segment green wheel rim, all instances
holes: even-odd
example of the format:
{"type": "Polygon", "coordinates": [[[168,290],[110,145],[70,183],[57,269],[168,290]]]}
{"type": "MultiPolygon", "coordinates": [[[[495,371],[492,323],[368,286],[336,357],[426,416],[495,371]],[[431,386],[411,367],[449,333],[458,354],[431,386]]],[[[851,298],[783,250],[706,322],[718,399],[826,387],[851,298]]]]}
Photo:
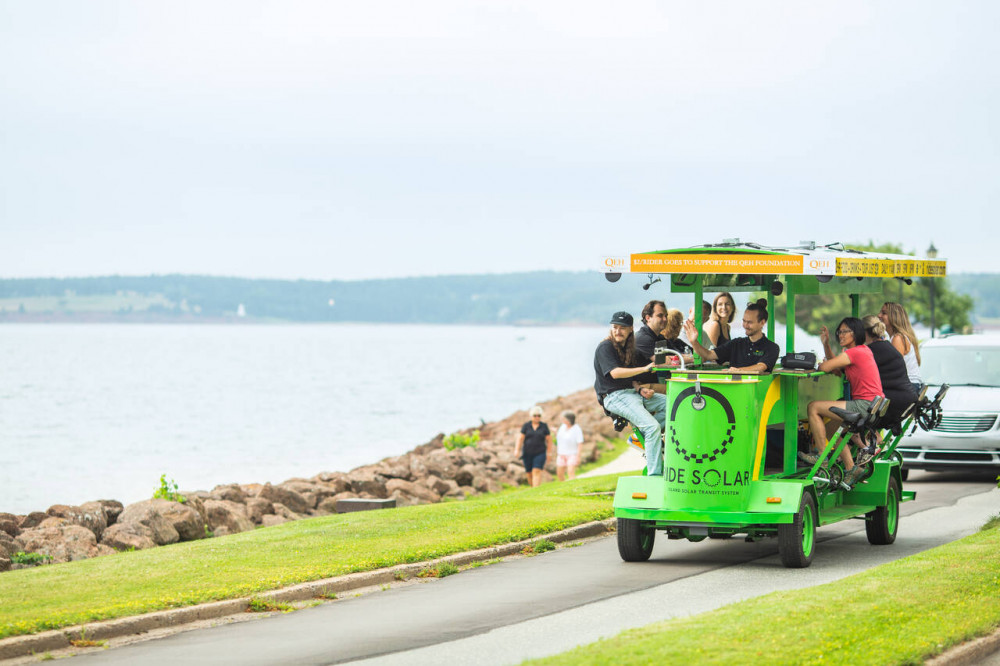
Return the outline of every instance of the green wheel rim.
{"type": "Polygon", "coordinates": [[[890,489],[888,500],[886,508],[886,525],[890,534],[895,534],[899,516],[899,506],[897,493],[894,487],[890,489]]]}
{"type": "Polygon", "coordinates": [[[804,508],[802,519],[802,549],[803,555],[807,558],[811,556],[814,544],[815,530],[815,519],[813,507],[807,505],[804,508]]]}

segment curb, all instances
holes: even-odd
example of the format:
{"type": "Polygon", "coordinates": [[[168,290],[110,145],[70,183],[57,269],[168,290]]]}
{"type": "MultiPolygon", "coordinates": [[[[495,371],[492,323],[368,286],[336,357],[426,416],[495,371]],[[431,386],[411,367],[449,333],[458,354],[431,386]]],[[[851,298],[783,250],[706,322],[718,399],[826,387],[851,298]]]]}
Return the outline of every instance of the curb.
{"type": "Polygon", "coordinates": [[[290,602],[310,600],[323,595],[347,592],[362,588],[396,582],[398,573],[410,578],[432,565],[447,563],[457,566],[517,554],[528,544],[543,539],[558,543],[602,535],[614,530],[615,518],[579,525],[546,535],[541,535],[525,540],[447,556],[429,561],[408,564],[314,581],[242,598],[216,602],[63,628],[30,635],[0,639],[0,661],[73,647],[69,641],[81,639],[84,635],[91,640],[105,640],[179,626],[198,621],[214,619],[245,612],[252,598],[265,599],[275,602],[290,602]]]}
{"type": "Polygon", "coordinates": [[[991,634],[965,643],[952,648],[938,656],[925,662],[925,666],[968,666],[981,663],[984,659],[1000,651],[1000,627],[991,634]]]}

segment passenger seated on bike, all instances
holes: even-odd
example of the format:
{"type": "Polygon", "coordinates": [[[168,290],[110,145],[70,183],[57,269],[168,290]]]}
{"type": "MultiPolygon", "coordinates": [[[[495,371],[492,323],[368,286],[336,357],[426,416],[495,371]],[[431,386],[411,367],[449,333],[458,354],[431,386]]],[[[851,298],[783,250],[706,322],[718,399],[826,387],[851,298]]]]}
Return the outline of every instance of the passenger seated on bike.
{"type": "Polygon", "coordinates": [[[765,299],[760,299],[755,303],[748,304],[742,319],[743,327],[747,335],[721,344],[713,350],[706,349],[697,339],[697,331],[693,321],[689,319],[684,322],[685,332],[694,350],[704,360],[730,363],[729,371],[753,371],[770,372],[779,358],[780,350],[777,344],[767,339],[762,332],[768,318],[765,299]]]}
{"type": "Polygon", "coordinates": [[[596,376],[595,388],[600,402],[606,410],[625,418],[643,433],[648,476],[663,475],[662,443],[661,436],[666,413],[666,396],[646,387],[635,389],[632,384],[633,378],[652,371],[655,366],[649,359],[644,359],[636,352],[632,316],[626,312],[617,312],[611,317],[609,335],[598,346],[595,352],[594,364],[596,376]]]}
{"type": "MultiPolygon", "coordinates": [[[[826,326],[821,327],[820,338],[824,346],[825,360],[817,367],[821,371],[836,374],[845,373],[850,386],[851,400],[829,401],[823,400],[810,402],[807,409],[809,423],[814,447],[811,453],[799,453],[800,458],[810,464],[814,464],[829,445],[829,438],[841,424],[841,419],[829,410],[833,406],[850,412],[867,414],[873,401],[883,395],[881,381],[872,351],[864,345],[865,333],[862,320],[852,317],[842,319],[835,331],[843,352],[835,356],[830,345],[829,332],[826,326]],[[830,419],[826,424],[823,419],[830,419]]],[[[849,447],[845,446],[839,454],[845,470],[844,482],[852,487],[864,473],[861,466],[855,466],[849,447]]]]}
{"type": "Polygon", "coordinates": [[[885,425],[898,424],[904,411],[918,399],[909,378],[906,363],[903,356],[889,341],[884,339],[886,328],[883,322],[875,315],[868,315],[862,319],[865,330],[866,344],[872,352],[879,374],[884,396],[889,399],[890,403],[885,419],[885,425]]]}

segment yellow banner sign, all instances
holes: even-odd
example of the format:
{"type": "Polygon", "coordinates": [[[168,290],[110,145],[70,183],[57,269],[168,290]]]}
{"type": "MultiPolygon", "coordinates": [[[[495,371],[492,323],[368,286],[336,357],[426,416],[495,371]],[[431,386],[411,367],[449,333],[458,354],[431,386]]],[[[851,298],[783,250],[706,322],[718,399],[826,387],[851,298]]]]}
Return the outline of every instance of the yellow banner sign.
{"type": "Polygon", "coordinates": [[[850,277],[944,277],[946,273],[946,262],[942,260],[904,260],[861,258],[836,258],[836,275],[850,277]]]}
{"type": "Polygon", "coordinates": [[[711,274],[717,273],[782,275],[803,273],[803,256],[755,254],[631,254],[630,268],[632,272],[647,272],[711,274]]]}

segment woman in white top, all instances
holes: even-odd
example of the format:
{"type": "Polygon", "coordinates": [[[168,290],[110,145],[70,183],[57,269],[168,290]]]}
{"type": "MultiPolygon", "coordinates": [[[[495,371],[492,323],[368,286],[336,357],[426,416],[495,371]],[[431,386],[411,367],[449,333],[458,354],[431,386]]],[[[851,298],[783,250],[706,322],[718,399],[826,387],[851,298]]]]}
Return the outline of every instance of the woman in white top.
{"type": "Polygon", "coordinates": [[[885,302],[877,316],[883,323],[892,344],[903,356],[906,366],[909,380],[913,385],[915,391],[919,393],[922,382],[919,369],[921,363],[918,340],[913,330],[906,312],[902,305],[894,302],[885,302]]]}
{"type": "Polygon", "coordinates": [[[575,414],[568,410],[562,413],[563,422],[556,434],[557,448],[557,476],[559,481],[566,480],[567,473],[570,480],[575,479],[576,469],[579,465],[580,459],[580,448],[584,440],[582,429],[575,422],[575,414]]]}

